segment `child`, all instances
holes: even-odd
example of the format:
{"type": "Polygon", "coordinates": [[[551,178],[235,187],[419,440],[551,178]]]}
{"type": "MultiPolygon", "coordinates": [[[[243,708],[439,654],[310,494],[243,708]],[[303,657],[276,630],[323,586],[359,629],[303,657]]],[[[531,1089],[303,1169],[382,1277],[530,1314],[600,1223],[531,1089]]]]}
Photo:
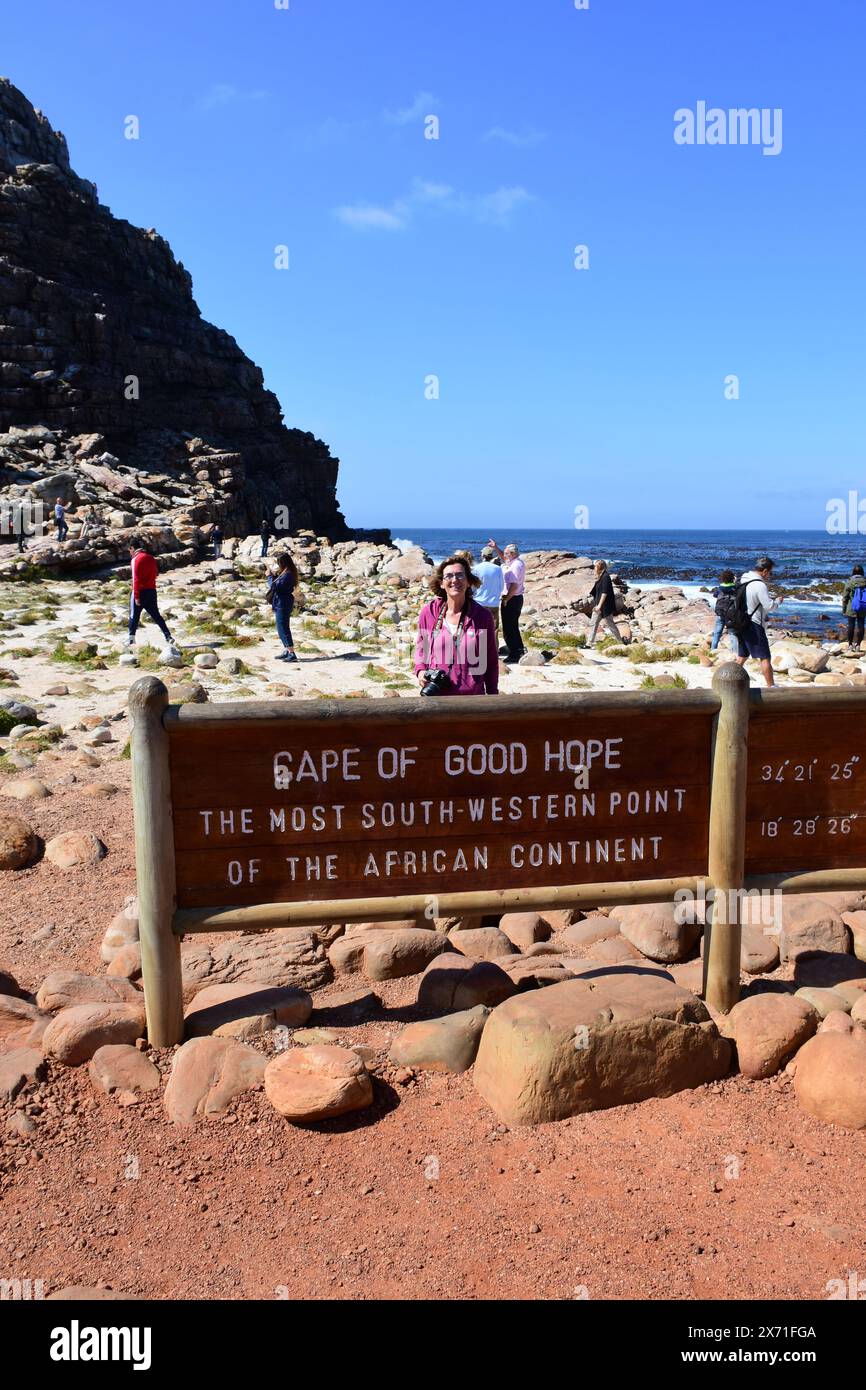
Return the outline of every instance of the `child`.
{"type": "MultiPolygon", "coordinates": [[[[711,642],[711,651],[716,651],[726,626],[722,617],[718,612],[718,600],[726,594],[733,590],[735,586],[735,576],[733,571],[727,569],[720,574],[720,584],[711,590],[712,596],[717,600],[716,613],[716,619],[711,642]]],[[[729,640],[732,650],[736,650],[735,638],[730,635],[729,640]]]]}

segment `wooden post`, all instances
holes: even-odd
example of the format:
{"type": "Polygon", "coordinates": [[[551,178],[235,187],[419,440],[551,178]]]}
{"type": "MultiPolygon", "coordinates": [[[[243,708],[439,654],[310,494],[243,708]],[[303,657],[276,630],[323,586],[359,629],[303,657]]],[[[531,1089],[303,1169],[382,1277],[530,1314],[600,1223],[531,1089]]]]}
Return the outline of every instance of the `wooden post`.
{"type": "Polygon", "coordinates": [[[169,702],[165,685],[157,677],[147,676],[137,681],[130,690],[129,707],[133,722],[131,748],[133,780],[133,798],[140,939],[148,1037],[152,1045],[165,1048],[183,1040],[183,1012],[179,937],[172,931],[176,886],[169,762],[169,737],[163,725],[163,714],[169,702]]]}
{"type": "Polygon", "coordinates": [[[721,703],[714,733],[712,761],[709,837],[708,877],[715,894],[707,917],[704,947],[704,997],[707,1003],[725,1014],[738,1002],[741,947],[740,898],[743,886],[746,808],[746,788],[749,710],[749,678],[744,668],[732,661],[719,668],[713,677],[712,686],[721,703]]]}

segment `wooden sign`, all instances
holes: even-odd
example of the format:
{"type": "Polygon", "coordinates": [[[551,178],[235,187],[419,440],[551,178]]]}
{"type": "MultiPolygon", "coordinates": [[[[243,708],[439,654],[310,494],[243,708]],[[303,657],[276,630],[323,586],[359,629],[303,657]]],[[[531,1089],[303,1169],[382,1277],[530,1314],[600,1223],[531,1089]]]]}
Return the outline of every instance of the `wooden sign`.
{"type": "Polygon", "coordinates": [[[830,708],[817,702],[812,711],[786,712],[782,705],[775,714],[770,700],[765,709],[754,710],[750,719],[745,866],[747,875],[838,868],[866,864],[866,747],[862,736],[864,714],[856,709],[830,708]]]}
{"type": "Polygon", "coordinates": [[[186,707],[168,723],[178,909],[203,906],[429,895],[475,890],[494,883],[498,890],[548,885],[653,879],[702,873],[707,862],[712,706],[672,713],[611,702],[609,712],[583,712],[578,699],[540,697],[496,701],[473,698],[402,702],[380,718],[381,702],[343,702],[339,717],[322,718],[322,704],[300,701],[284,719],[232,721],[232,706],[186,707]],[[197,711],[185,728],[186,709],[197,711]]]}
{"type": "Polygon", "coordinates": [[[184,1032],[179,937],[188,932],[565,907],[604,902],[671,901],[675,893],[715,889],[704,949],[705,999],[726,1012],[739,997],[740,958],[739,896],[745,886],[815,892],[866,885],[866,769],[866,755],[859,752],[866,691],[751,691],[745,670],[730,662],[715,673],[712,690],[428,699],[168,706],[166,687],[152,676],[140,679],[130,693],[139,921],[149,1040],[159,1047],[177,1042],[184,1032]]]}

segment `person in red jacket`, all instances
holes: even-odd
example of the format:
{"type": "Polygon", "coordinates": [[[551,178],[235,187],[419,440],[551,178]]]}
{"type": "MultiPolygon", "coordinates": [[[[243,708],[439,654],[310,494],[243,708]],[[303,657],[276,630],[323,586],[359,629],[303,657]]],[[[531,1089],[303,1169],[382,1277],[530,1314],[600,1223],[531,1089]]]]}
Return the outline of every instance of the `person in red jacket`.
{"type": "Polygon", "coordinates": [[[132,590],[130,604],[128,647],[134,647],[135,636],[141,617],[142,611],[146,612],[157,625],[165,638],[170,655],[180,655],[172,640],[168,627],[158,608],[156,589],[157,573],[157,562],[151,553],[142,544],[138,543],[131,547],[132,590]]]}

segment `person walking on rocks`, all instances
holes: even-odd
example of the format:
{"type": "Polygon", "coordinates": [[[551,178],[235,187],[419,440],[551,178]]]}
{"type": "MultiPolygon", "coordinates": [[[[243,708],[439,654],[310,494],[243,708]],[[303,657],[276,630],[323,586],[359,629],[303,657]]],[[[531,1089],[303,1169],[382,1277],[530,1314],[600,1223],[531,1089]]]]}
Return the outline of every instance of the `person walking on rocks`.
{"type": "MultiPolygon", "coordinates": [[[[728,569],[720,574],[719,584],[711,590],[712,596],[716,599],[715,614],[715,622],[711,642],[711,652],[716,650],[723,635],[727,628],[725,617],[727,603],[732,595],[736,585],[734,572],[728,569]]],[[[730,641],[732,649],[736,652],[736,638],[730,633],[730,641]]]]}
{"type": "Polygon", "coordinates": [[[738,654],[736,658],[738,664],[743,665],[750,657],[758,659],[767,687],[772,687],[774,683],[770,649],[765,627],[766,618],[779,602],[771,597],[768,588],[775,562],[765,556],[758,559],[754,569],[743,573],[740,581],[745,622],[737,634],[738,654]]]}
{"type": "Polygon", "coordinates": [[[498,694],[499,666],[492,615],[472,597],[480,583],[463,557],[455,553],[435,568],[429,582],[434,598],[422,608],[418,622],[414,668],[423,695],[467,695],[498,694]]]}
{"type": "Polygon", "coordinates": [[[842,596],[843,615],[847,618],[847,639],[849,652],[859,652],[864,635],[864,624],[866,624],[866,580],[862,564],[854,564],[850,578],[846,582],[842,596]]]}
{"type": "Polygon", "coordinates": [[[267,556],[269,544],[272,532],[268,519],[264,517],[261,524],[260,533],[262,546],[261,547],[261,559],[267,556]]]}
{"type": "Polygon", "coordinates": [[[156,586],[158,569],[156,560],[143,543],[134,543],[130,548],[131,557],[132,589],[130,603],[129,632],[127,645],[130,649],[134,646],[137,629],[143,612],[147,613],[163,634],[169,656],[181,656],[172,639],[167,625],[158,608],[156,586]]]}
{"type": "Polygon", "coordinates": [[[62,498],[57,496],[54,510],[54,519],[57,530],[57,543],[65,541],[69,529],[66,520],[65,508],[62,498]]]}
{"type": "Polygon", "coordinates": [[[482,551],[481,560],[473,570],[473,574],[481,582],[474,594],[475,601],[490,612],[493,621],[496,638],[498,642],[500,613],[500,606],[505,587],[502,568],[494,560],[495,552],[492,547],[486,546],[482,551]]]}
{"type": "Polygon", "coordinates": [[[290,620],[294,605],[294,596],[298,581],[298,571],[289,552],[282,552],[276,557],[279,568],[277,574],[269,576],[268,599],[273,608],[278,635],[283,645],[283,652],[275,658],[291,663],[297,662],[290,625],[290,620]]]}
{"type": "Polygon", "coordinates": [[[214,525],[211,536],[214,549],[214,559],[219,559],[221,556],[221,550],[223,539],[223,533],[218,523],[214,525]]]}
{"type": "Polygon", "coordinates": [[[503,559],[502,571],[505,587],[501,605],[503,636],[507,651],[504,660],[518,664],[525,651],[519,629],[519,619],[523,607],[525,583],[525,562],[520,558],[518,546],[514,543],[509,543],[502,551],[495,540],[491,538],[488,543],[503,559]]]}
{"type": "Polygon", "coordinates": [[[625,641],[614,620],[616,609],[616,597],[611,577],[606,562],[598,559],[594,565],[595,581],[588,595],[593,602],[591,623],[587,641],[587,647],[594,647],[599,624],[603,621],[608,631],[620,642],[625,641]]]}

